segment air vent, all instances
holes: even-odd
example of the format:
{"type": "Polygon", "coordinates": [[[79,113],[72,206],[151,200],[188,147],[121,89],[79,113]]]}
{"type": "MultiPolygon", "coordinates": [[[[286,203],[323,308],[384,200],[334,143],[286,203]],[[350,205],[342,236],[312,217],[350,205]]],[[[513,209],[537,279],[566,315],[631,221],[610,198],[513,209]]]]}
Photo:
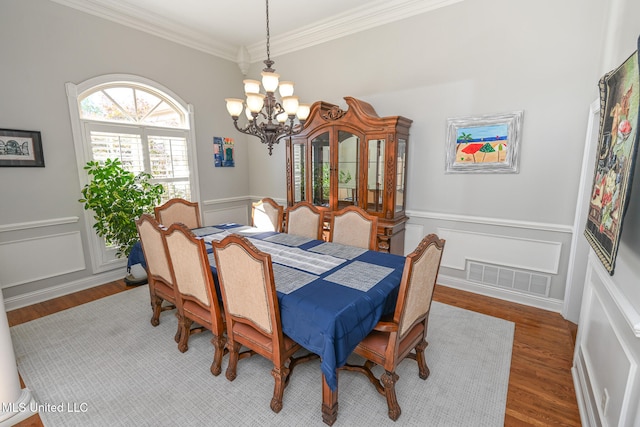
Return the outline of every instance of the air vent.
{"type": "Polygon", "coordinates": [[[527,271],[475,262],[468,262],[467,269],[467,280],[492,286],[512,289],[516,291],[549,297],[550,282],[551,276],[528,272],[527,271]]]}

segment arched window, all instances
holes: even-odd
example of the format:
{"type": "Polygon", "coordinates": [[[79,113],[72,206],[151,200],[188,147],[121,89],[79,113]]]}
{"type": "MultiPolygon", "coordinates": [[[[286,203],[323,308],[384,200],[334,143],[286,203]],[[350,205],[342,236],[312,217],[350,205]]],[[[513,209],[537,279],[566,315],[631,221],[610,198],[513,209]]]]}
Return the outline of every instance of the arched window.
{"type": "MultiPolygon", "coordinates": [[[[196,165],[192,107],[182,101],[168,89],[148,79],[130,75],[108,75],[91,79],[78,85],[66,83],[81,187],[89,181],[84,167],[87,162],[118,158],[126,169],[135,173],[144,172],[151,174],[153,182],[162,184],[165,188],[162,203],[177,196],[192,201],[198,201],[196,165]]],[[[94,271],[103,271],[113,268],[112,264],[120,264],[102,240],[92,238],[94,271]]],[[[89,217],[87,223],[93,222],[89,217]]],[[[93,230],[89,235],[94,236],[93,230]]]]}

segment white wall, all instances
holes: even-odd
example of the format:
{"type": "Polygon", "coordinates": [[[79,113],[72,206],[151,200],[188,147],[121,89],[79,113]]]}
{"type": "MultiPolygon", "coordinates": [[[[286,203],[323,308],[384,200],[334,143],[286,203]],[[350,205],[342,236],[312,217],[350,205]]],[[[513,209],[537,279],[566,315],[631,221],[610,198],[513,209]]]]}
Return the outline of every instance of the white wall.
{"type": "MultiPolygon", "coordinates": [[[[410,218],[405,249],[410,251],[425,233],[452,229],[470,233],[483,233],[488,237],[478,243],[485,249],[485,261],[501,266],[502,258],[494,237],[512,239],[519,257],[507,266],[537,272],[545,267],[529,257],[530,240],[541,240],[561,247],[548,296],[541,298],[470,283],[466,280],[466,271],[451,267],[446,254],[465,252],[452,241],[445,252],[441,277],[443,283],[559,311],[562,307],[584,141],[590,103],[597,97],[608,4],[598,0],[539,1],[467,0],[447,7],[274,59],[276,68],[284,78],[297,81],[296,91],[303,100],[322,100],[346,106],[341,97],[352,96],[369,101],[380,115],[402,115],[413,120],[410,134],[407,208],[410,218]],[[510,112],[524,109],[524,121],[519,174],[444,174],[447,118],[453,117],[510,112]]],[[[269,160],[264,148],[254,144],[251,150],[251,194],[285,198],[284,147],[279,147],[269,160]],[[263,176],[275,176],[273,180],[263,180],[263,176]]],[[[249,75],[257,75],[262,64],[254,64],[249,75]]]]}
{"type": "MultiPolygon", "coordinates": [[[[65,90],[65,82],[78,83],[99,75],[116,73],[135,74],[158,82],[194,106],[201,202],[240,199],[242,206],[249,191],[248,157],[245,144],[236,144],[236,168],[213,168],[212,136],[237,136],[226,112],[224,97],[229,95],[228,88],[240,86],[242,77],[236,64],[94,16],[83,13],[47,0],[3,0],[0,6],[0,128],[42,131],[45,168],[0,168],[0,250],[15,256],[0,260],[0,281],[8,308],[19,303],[19,297],[29,295],[44,299],[50,297],[48,289],[58,286],[85,287],[124,277],[124,269],[96,280],[92,275],[82,207],[78,200],[81,196],[65,90]],[[43,238],[53,243],[45,250],[37,241],[43,238]],[[10,261],[18,258],[23,262],[19,267],[10,261]]],[[[205,204],[204,210],[219,208],[213,204],[205,204]]]]}

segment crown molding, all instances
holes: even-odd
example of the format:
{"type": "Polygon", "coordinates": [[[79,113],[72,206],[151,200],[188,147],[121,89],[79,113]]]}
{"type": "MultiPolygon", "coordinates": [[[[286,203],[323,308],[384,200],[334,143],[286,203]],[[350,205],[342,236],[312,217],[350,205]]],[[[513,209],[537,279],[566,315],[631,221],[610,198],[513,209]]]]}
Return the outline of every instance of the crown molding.
{"type": "Polygon", "coordinates": [[[227,43],[211,39],[201,32],[195,31],[188,27],[176,23],[158,14],[134,7],[120,0],[110,0],[106,2],[102,0],[50,0],[56,3],[142,31],[204,52],[236,63],[238,52],[238,47],[227,43]]]}
{"type": "MultiPolygon", "coordinates": [[[[277,36],[271,36],[270,41],[271,56],[282,55],[307,48],[396,21],[431,11],[460,2],[465,0],[385,0],[375,2],[359,8],[355,8],[334,16],[277,36]]],[[[265,52],[266,39],[260,42],[255,43],[247,47],[252,63],[260,61],[265,52]]]]}
{"type": "MultiPolygon", "coordinates": [[[[136,29],[233,62],[254,63],[263,60],[266,39],[246,47],[248,58],[242,52],[245,48],[218,40],[213,40],[207,35],[175,22],[161,15],[135,7],[122,0],[50,0],[56,3],[136,29]]],[[[399,20],[435,10],[464,0],[379,0],[362,7],[351,9],[342,13],[277,36],[272,36],[270,40],[272,55],[280,55],[296,51],[399,20]]]]}

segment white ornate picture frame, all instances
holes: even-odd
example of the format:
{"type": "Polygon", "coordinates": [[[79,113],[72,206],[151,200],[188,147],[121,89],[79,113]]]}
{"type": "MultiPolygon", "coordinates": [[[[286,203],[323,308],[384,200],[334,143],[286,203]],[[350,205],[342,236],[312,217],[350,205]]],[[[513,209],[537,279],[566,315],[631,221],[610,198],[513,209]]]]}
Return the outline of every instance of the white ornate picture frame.
{"type": "Polygon", "coordinates": [[[522,130],[523,111],[514,111],[516,112],[491,115],[452,118],[447,120],[447,139],[445,173],[519,173],[519,148],[522,130]]]}

